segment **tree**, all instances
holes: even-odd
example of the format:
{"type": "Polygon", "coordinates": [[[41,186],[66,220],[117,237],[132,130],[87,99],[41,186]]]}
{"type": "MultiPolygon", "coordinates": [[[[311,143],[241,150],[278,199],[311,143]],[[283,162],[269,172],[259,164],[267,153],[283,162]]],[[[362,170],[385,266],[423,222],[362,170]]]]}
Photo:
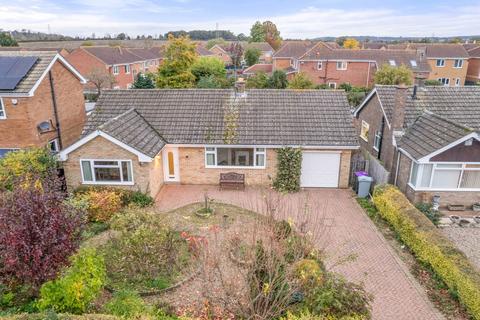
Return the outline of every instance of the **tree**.
{"type": "Polygon", "coordinates": [[[259,72],[254,75],[248,78],[246,82],[246,87],[249,88],[260,89],[264,89],[269,87],[269,79],[265,72],[259,72]]]}
{"type": "Polygon", "coordinates": [[[149,73],[150,74],[145,74],[139,73],[136,78],[133,84],[132,88],[135,89],[151,89],[155,88],[155,84],[153,78],[153,74],[149,73]]]}
{"type": "Polygon", "coordinates": [[[265,41],[265,31],[263,25],[260,21],[256,21],[250,30],[250,41],[253,42],[261,42],[265,41]]]}
{"type": "Polygon", "coordinates": [[[223,38],[214,38],[216,39],[212,39],[207,42],[206,47],[208,49],[210,49],[216,45],[225,46],[228,44],[223,38]]]}
{"type": "Polygon", "coordinates": [[[17,42],[9,33],[5,32],[0,32],[0,47],[14,47],[18,46],[18,44],[17,42]]]}
{"type": "Polygon", "coordinates": [[[205,57],[201,57],[196,60],[191,67],[190,70],[195,77],[198,82],[200,78],[205,77],[212,76],[220,78],[226,78],[226,73],[225,66],[223,61],[216,57],[205,57]]]}
{"type": "Polygon", "coordinates": [[[383,64],[381,68],[377,70],[374,76],[374,80],[375,84],[390,85],[400,85],[398,84],[410,85],[412,84],[413,74],[409,68],[404,65],[397,67],[392,66],[388,64],[383,64]]]}
{"type": "Polygon", "coordinates": [[[169,34],[168,43],[164,57],[164,61],[158,70],[157,81],[157,88],[192,88],[195,84],[195,77],[190,70],[191,67],[197,59],[196,49],[196,45],[190,41],[189,37],[182,37],[176,38],[169,34]]]}
{"type": "Polygon", "coordinates": [[[275,50],[277,50],[280,48],[282,41],[280,35],[280,33],[274,23],[270,21],[265,21],[264,23],[263,21],[263,26],[265,37],[265,41],[269,43],[271,47],[275,50]]]}
{"type": "Polygon", "coordinates": [[[106,88],[111,89],[114,83],[115,84],[116,82],[115,77],[111,74],[104,68],[100,67],[94,67],[86,76],[89,81],[90,82],[96,87],[98,95],[99,94],[100,94],[102,89],[106,88]]]}
{"type": "Polygon", "coordinates": [[[258,63],[261,55],[261,51],[259,49],[255,48],[249,48],[245,51],[244,58],[245,56],[245,60],[248,66],[251,66],[258,63]]]}
{"type": "Polygon", "coordinates": [[[295,77],[289,82],[288,87],[290,89],[311,89],[315,88],[313,83],[304,72],[300,72],[295,75],[295,77]]]}
{"type": "Polygon", "coordinates": [[[48,176],[42,180],[42,188],[35,183],[19,179],[15,181],[15,186],[12,192],[4,192],[0,194],[0,283],[13,291],[17,290],[21,287],[28,288],[28,296],[35,295],[41,284],[55,277],[60,269],[67,263],[69,257],[78,247],[81,237],[81,232],[84,221],[84,213],[74,208],[65,202],[64,195],[60,190],[62,185],[54,172],[50,172],[48,176]]]}
{"type": "Polygon", "coordinates": [[[457,37],[450,39],[450,41],[448,42],[455,44],[461,44],[463,42],[462,38],[458,37],[457,37]]]}
{"type": "Polygon", "coordinates": [[[124,33],[119,33],[116,37],[116,39],[121,40],[125,40],[127,39],[127,35],[124,33]]]}
{"type": "Polygon", "coordinates": [[[343,47],[346,49],[358,49],[360,48],[360,44],[356,39],[352,38],[348,38],[343,41],[343,47]]]}
{"type": "Polygon", "coordinates": [[[232,65],[236,67],[240,67],[242,62],[243,54],[243,49],[242,45],[238,42],[233,42],[227,50],[232,62],[232,65]]]}
{"type": "Polygon", "coordinates": [[[339,37],[335,39],[336,43],[340,46],[343,47],[344,43],[346,39],[346,37],[339,37]]]}
{"type": "Polygon", "coordinates": [[[287,88],[288,84],[287,76],[284,70],[275,70],[272,75],[269,79],[269,88],[276,89],[283,89],[287,88]]]}
{"type": "Polygon", "coordinates": [[[211,89],[222,88],[222,84],[218,79],[218,78],[212,75],[207,75],[209,76],[204,76],[200,78],[197,82],[197,88],[206,89],[211,89]]]}

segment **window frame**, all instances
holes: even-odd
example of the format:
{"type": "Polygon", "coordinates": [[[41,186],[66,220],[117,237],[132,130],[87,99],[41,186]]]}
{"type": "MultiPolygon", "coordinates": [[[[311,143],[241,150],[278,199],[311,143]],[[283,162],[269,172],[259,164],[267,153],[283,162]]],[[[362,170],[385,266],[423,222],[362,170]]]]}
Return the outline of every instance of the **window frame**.
{"type": "Polygon", "coordinates": [[[204,161],[205,168],[212,169],[223,169],[221,168],[228,169],[265,169],[267,165],[267,148],[263,147],[253,146],[244,146],[238,145],[240,146],[209,146],[204,148],[204,154],[205,152],[204,161]],[[224,166],[218,165],[218,151],[217,153],[218,148],[229,148],[233,149],[238,148],[244,148],[253,149],[253,158],[254,166],[224,166]],[[208,153],[214,155],[214,165],[209,165],[207,162],[207,157],[208,153]],[[261,166],[257,165],[257,155],[263,155],[264,159],[264,164],[261,166]]]}
{"type": "Polygon", "coordinates": [[[450,78],[442,77],[443,78],[438,78],[436,79],[444,85],[442,86],[449,86],[450,84],[450,78]],[[444,80],[446,81],[443,81],[444,80]]]}
{"type": "Polygon", "coordinates": [[[340,70],[344,71],[348,69],[348,62],[344,60],[341,60],[336,62],[336,70],[340,70]],[[340,69],[339,66],[339,62],[340,64],[340,69]]]}
{"type": "Polygon", "coordinates": [[[436,67],[445,67],[445,59],[436,59],[436,67]]]}
{"type": "Polygon", "coordinates": [[[461,83],[461,78],[455,78],[455,86],[461,86],[460,81],[461,83]]]}
{"type": "Polygon", "coordinates": [[[454,62],[453,68],[458,69],[459,69],[463,68],[464,60],[465,59],[455,59],[454,62]],[[457,62],[459,63],[457,66],[457,62]]]}
{"type": "Polygon", "coordinates": [[[397,65],[396,66],[396,61],[394,60],[389,60],[390,67],[391,66],[392,66],[396,67],[397,65]]]}
{"type": "Polygon", "coordinates": [[[2,114],[0,114],[0,120],[4,120],[8,118],[7,117],[5,105],[3,101],[2,97],[0,97],[0,113],[4,113],[2,114]]]}
{"type": "Polygon", "coordinates": [[[128,64],[127,63],[124,67],[125,74],[130,74],[131,72],[131,66],[128,64]]]}
{"type": "Polygon", "coordinates": [[[368,135],[370,128],[369,123],[368,123],[364,120],[362,120],[361,125],[360,138],[364,140],[366,142],[368,142],[368,135]],[[364,129],[366,126],[366,134],[365,136],[363,135],[364,129]]]}
{"type": "Polygon", "coordinates": [[[49,148],[52,153],[58,153],[60,151],[59,146],[59,139],[57,138],[50,140],[48,143],[49,148]],[[55,147],[55,150],[54,150],[51,148],[52,144],[52,142],[55,147]]]}
{"type": "Polygon", "coordinates": [[[335,82],[328,82],[328,87],[331,89],[336,89],[337,87],[337,83],[335,82]]]}
{"type": "Polygon", "coordinates": [[[323,61],[318,61],[317,64],[317,70],[323,70],[323,61]]]}
{"type": "Polygon", "coordinates": [[[381,141],[382,137],[382,133],[378,130],[376,130],[375,133],[374,141],[373,145],[373,149],[378,152],[380,151],[381,141]],[[378,143],[378,148],[377,146],[378,143]]]}
{"type": "Polygon", "coordinates": [[[82,158],[79,160],[80,164],[81,176],[82,180],[82,184],[87,185],[135,185],[134,178],[133,161],[128,159],[86,159],[82,158]],[[96,181],[95,174],[95,167],[102,168],[118,168],[120,171],[120,175],[121,181],[96,181]],[[92,181],[85,180],[82,162],[90,162],[90,168],[92,175],[92,181]],[[124,175],[122,167],[123,162],[129,163],[131,172],[131,181],[124,181],[123,175],[124,175]],[[95,165],[94,162],[97,161],[114,161],[118,162],[116,166],[112,165],[95,165]]]}
{"type": "Polygon", "coordinates": [[[119,66],[117,65],[113,65],[112,67],[112,71],[113,75],[118,75],[119,73],[119,66]]]}
{"type": "Polygon", "coordinates": [[[410,60],[410,65],[413,67],[417,67],[418,65],[416,60],[410,60]]]}

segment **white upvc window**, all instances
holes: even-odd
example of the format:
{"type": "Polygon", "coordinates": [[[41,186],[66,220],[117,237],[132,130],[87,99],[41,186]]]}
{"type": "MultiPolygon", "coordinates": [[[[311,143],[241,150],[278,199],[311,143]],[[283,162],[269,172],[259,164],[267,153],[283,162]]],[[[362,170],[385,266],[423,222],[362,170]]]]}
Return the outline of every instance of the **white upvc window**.
{"type": "Polygon", "coordinates": [[[392,66],[396,66],[396,64],[395,60],[389,60],[389,64],[392,66]]]}
{"type": "Polygon", "coordinates": [[[417,63],[416,60],[410,60],[410,63],[412,67],[417,67],[417,63]]]}
{"type": "Polygon", "coordinates": [[[2,98],[0,96],[0,119],[4,119],[8,118],[6,116],[5,106],[2,98]]]}
{"type": "Polygon", "coordinates": [[[118,75],[119,73],[119,67],[118,65],[114,65],[112,68],[112,70],[114,75],[118,75]]]}
{"type": "Polygon", "coordinates": [[[347,70],[348,63],[346,62],[348,61],[337,61],[336,65],[336,69],[339,70],[347,70]]]}
{"type": "Polygon", "coordinates": [[[420,164],[415,162],[413,162],[411,167],[409,185],[416,190],[436,190],[459,191],[475,191],[480,190],[480,163],[448,163],[450,162],[420,164]]]}
{"type": "Polygon", "coordinates": [[[329,82],[328,85],[330,89],[336,89],[337,84],[334,82],[329,82]]]}
{"type": "Polygon", "coordinates": [[[127,64],[126,66],[125,64],[125,74],[130,74],[131,70],[131,66],[127,64]]]}
{"type": "Polygon", "coordinates": [[[323,66],[323,62],[322,61],[318,61],[320,62],[317,62],[317,70],[322,70],[323,66]]]}
{"type": "Polygon", "coordinates": [[[373,149],[377,151],[377,153],[380,149],[381,145],[382,134],[379,130],[375,131],[375,135],[374,140],[373,149]]]}
{"type": "Polygon", "coordinates": [[[445,65],[445,60],[443,59],[437,59],[436,62],[436,66],[439,67],[444,67],[445,65]]]}
{"type": "Polygon", "coordinates": [[[460,78],[456,78],[455,81],[455,86],[460,86],[461,84],[461,79],[460,78]]]}
{"type": "Polygon", "coordinates": [[[49,141],[48,146],[50,150],[52,153],[56,153],[60,151],[59,146],[59,142],[58,138],[49,141]]]}
{"type": "Polygon", "coordinates": [[[205,147],[205,164],[206,168],[258,168],[262,169],[266,167],[266,148],[246,147],[240,146],[238,147],[205,147]]]}
{"type": "Polygon", "coordinates": [[[361,129],[360,137],[367,142],[368,142],[369,125],[366,121],[362,120],[361,129]]]}
{"type": "Polygon", "coordinates": [[[443,84],[444,86],[448,86],[450,82],[450,79],[448,78],[438,78],[437,80],[443,84]]]}
{"type": "Polygon", "coordinates": [[[80,164],[83,184],[124,185],[134,185],[133,176],[132,160],[93,159],[81,159],[80,164]]]}
{"type": "Polygon", "coordinates": [[[455,59],[454,62],[454,68],[462,68],[463,66],[463,59],[455,59]]]}

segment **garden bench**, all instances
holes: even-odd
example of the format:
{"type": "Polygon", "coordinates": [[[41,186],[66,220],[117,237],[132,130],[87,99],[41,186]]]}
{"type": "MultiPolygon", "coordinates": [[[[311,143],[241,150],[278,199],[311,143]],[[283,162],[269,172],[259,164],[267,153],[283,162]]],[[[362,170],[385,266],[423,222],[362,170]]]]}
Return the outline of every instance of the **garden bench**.
{"type": "Polygon", "coordinates": [[[228,173],[220,173],[220,189],[227,188],[241,189],[244,190],[245,186],[245,175],[243,174],[239,174],[234,172],[230,172],[228,173]]]}

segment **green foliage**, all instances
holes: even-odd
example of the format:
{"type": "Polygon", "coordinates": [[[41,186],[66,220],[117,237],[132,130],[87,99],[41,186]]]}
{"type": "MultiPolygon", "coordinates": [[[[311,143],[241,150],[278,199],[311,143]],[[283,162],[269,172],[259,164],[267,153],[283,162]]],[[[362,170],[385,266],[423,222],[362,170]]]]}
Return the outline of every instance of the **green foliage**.
{"type": "Polygon", "coordinates": [[[133,84],[133,89],[151,89],[155,88],[154,77],[154,75],[150,73],[146,74],[139,73],[136,78],[133,84]]]}
{"type": "MultiPolygon", "coordinates": [[[[73,199],[80,202],[79,205],[83,205],[81,203],[82,198],[81,196],[89,193],[93,191],[94,192],[106,191],[116,193],[121,199],[121,204],[123,207],[132,205],[140,207],[145,207],[150,205],[154,203],[154,199],[149,195],[140,191],[136,191],[119,188],[112,187],[98,186],[82,186],[75,189],[73,193],[73,199]]],[[[83,209],[87,210],[88,206],[83,209]]],[[[88,205],[88,202],[85,204],[88,205]]]]}
{"type": "Polygon", "coordinates": [[[259,72],[254,75],[250,77],[246,80],[246,88],[263,89],[268,88],[269,86],[269,78],[265,72],[259,72]]]}
{"type": "Polygon", "coordinates": [[[30,179],[40,179],[52,173],[52,172],[56,167],[56,161],[52,154],[45,148],[30,148],[32,149],[27,149],[9,152],[4,157],[0,159],[0,190],[5,189],[12,190],[14,180],[20,178],[30,181],[30,179]]]}
{"type": "Polygon", "coordinates": [[[373,199],[380,215],[388,221],[403,243],[408,246],[420,262],[430,267],[434,272],[448,287],[453,295],[457,297],[474,319],[480,319],[480,276],[476,270],[469,262],[467,258],[446,238],[436,228],[423,214],[418,211],[398,189],[393,186],[375,187],[373,199]]]}
{"type": "Polygon", "coordinates": [[[317,261],[312,259],[304,259],[297,262],[294,267],[294,272],[295,278],[299,280],[302,288],[305,291],[312,290],[310,289],[315,287],[322,286],[324,281],[324,273],[321,267],[317,261]]]}
{"type": "Polygon", "coordinates": [[[92,41],[89,40],[82,42],[81,46],[87,47],[92,46],[93,46],[96,44],[92,41]]]}
{"type": "Polygon", "coordinates": [[[376,72],[374,76],[374,80],[375,84],[386,85],[401,85],[399,84],[407,85],[412,85],[413,73],[409,68],[404,65],[398,67],[389,65],[390,64],[383,64],[376,72]]]}
{"type": "Polygon", "coordinates": [[[278,191],[283,192],[296,192],[300,190],[300,179],[301,173],[302,155],[302,151],[298,148],[285,147],[283,148],[277,149],[277,175],[273,183],[273,187],[278,191]]]}
{"type": "Polygon", "coordinates": [[[210,76],[201,77],[198,81],[197,84],[197,88],[206,89],[215,89],[222,88],[222,84],[219,80],[219,79],[214,76],[210,75],[210,76]]]}
{"type": "Polygon", "coordinates": [[[261,51],[259,49],[255,48],[249,48],[245,51],[244,56],[244,58],[248,66],[251,66],[258,63],[261,55],[261,51]]]}
{"type": "Polygon", "coordinates": [[[288,86],[289,89],[312,89],[315,87],[313,83],[304,72],[298,72],[294,77],[289,83],[288,86]]]}
{"type": "Polygon", "coordinates": [[[6,32],[0,32],[0,47],[17,47],[18,45],[17,41],[8,33],[6,32]]]}
{"type": "Polygon", "coordinates": [[[122,198],[122,202],[127,205],[131,205],[132,204],[138,207],[142,208],[147,207],[153,205],[154,201],[154,199],[149,195],[140,191],[128,191],[123,194],[122,198]]]}
{"type": "Polygon", "coordinates": [[[211,76],[217,78],[226,78],[226,71],[224,63],[216,57],[199,57],[193,64],[190,69],[191,73],[195,76],[197,82],[202,78],[211,76]]]}
{"type": "Polygon", "coordinates": [[[104,311],[105,313],[128,319],[130,319],[141,315],[147,313],[147,306],[140,296],[136,292],[127,290],[122,290],[114,294],[112,299],[104,306],[104,311]]]}
{"type": "Polygon", "coordinates": [[[225,46],[229,43],[222,38],[214,38],[216,39],[212,39],[207,42],[206,47],[208,49],[210,49],[216,45],[223,46],[225,46]]]}
{"type": "Polygon", "coordinates": [[[268,81],[268,87],[274,89],[284,89],[288,87],[288,83],[287,74],[282,70],[275,70],[272,74],[268,81]]]}
{"type": "Polygon", "coordinates": [[[260,21],[256,21],[250,30],[250,41],[253,42],[261,42],[265,41],[265,31],[263,25],[260,21]]]}
{"type": "Polygon", "coordinates": [[[106,275],[104,259],[96,253],[95,249],[89,248],[82,249],[71,258],[71,266],[65,270],[59,278],[55,280],[46,282],[40,289],[40,297],[37,303],[38,310],[47,310],[51,309],[57,312],[64,312],[78,314],[84,313],[88,308],[90,304],[100,293],[106,282],[106,275]]]}
{"type": "Polygon", "coordinates": [[[280,33],[274,23],[270,21],[263,21],[265,22],[256,21],[251,28],[250,33],[250,42],[267,42],[271,45],[274,50],[276,50],[281,46],[282,40],[280,36],[280,33]]]}
{"type": "Polygon", "coordinates": [[[429,79],[427,80],[425,80],[424,83],[425,86],[443,86],[443,83],[437,80],[429,79]]]}
{"type": "Polygon", "coordinates": [[[170,35],[168,44],[165,52],[164,61],[159,67],[157,77],[157,88],[190,88],[194,87],[195,81],[195,77],[190,70],[191,67],[197,59],[196,45],[190,41],[188,37],[183,37],[175,38],[170,35]]]}
{"type": "Polygon", "coordinates": [[[420,203],[415,204],[415,207],[427,217],[434,225],[438,225],[441,215],[440,213],[432,208],[432,204],[430,203],[418,202],[420,203]]]}
{"type": "Polygon", "coordinates": [[[75,198],[71,203],[78,208],[84,205],[88,215],[89,221],[94,222],[106,222],[116,213],[121,209],[122,205],[122,199],[120,194],[112,190],[105,189],[99,190],[92,189],[87,192],[77,196],[75,198]]]}
{"type": "Polygon", "coordinates": [[[368,89],[365,87],[355,87],[348,83],[341,83],[338,88],[341,89],[345,90],[347,93],[347,98],[351,106],[357,106],[364,98],[368,89]]]}

